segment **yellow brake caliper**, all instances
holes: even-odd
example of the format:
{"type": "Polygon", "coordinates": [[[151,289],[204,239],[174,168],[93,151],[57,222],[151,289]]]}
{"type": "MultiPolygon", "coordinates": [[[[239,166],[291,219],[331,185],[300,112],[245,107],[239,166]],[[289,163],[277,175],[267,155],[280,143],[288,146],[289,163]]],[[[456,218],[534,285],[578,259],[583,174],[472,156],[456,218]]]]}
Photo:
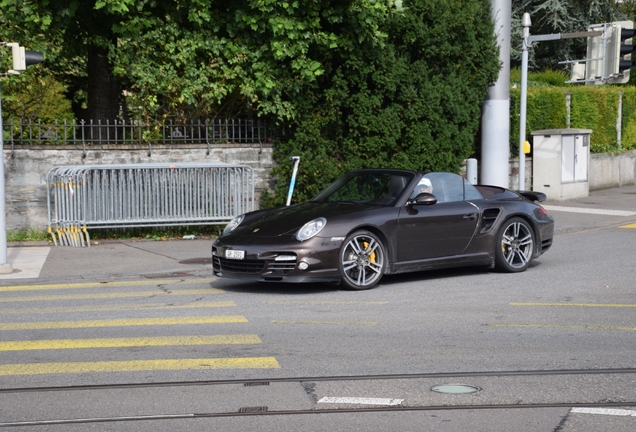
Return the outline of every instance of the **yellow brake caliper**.
{"type": "MultiPolygon", "coordinates": [[[[374,263],[376,263],[376,256],[375,252],[372,252],[369,256],[369,260],[374,263]]],[[[365,250],[367,250],[369,246],[369,243],[367,242],[363,242],[363,247],[364,245],[365,250]]]]}

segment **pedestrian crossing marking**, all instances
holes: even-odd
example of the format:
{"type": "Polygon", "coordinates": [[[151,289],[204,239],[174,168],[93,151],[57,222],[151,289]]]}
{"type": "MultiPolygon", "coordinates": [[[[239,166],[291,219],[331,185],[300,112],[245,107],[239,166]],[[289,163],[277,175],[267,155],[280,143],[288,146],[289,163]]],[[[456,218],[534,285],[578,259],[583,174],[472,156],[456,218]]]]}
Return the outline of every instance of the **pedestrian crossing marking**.
{"type": "Polygon", "coordinates": [[[262,304],[275,305],[383,305],[390,303],[387,301],[263,301],[262,304]]]}
{"type": "Polygon", "coordinates": [[[24,341],[12,341],[0,342],[0,351],[45,350],[60,349],[116,348],[125,347],[146,347],[169,346],[198,345],[227,345],[250,344],[261,344],[262,342],[258,335],[248,334],[240,335],[187,336],[151,337],[115,338],[73,339],[34,340],[24,341]]]}
{"type": "Polygon", "coordinates": [[[636,223],[632,224],[630,224],[617,227],[619,228],[636,228],[636,223]]]}
{"type": "Polygon", "coordinates": [[[321,325],[377,325],[381,322],[363,322],[341,321],[328,321],[306,320],[272,320],[271,323],[276,324],[298,324],[321,325]]]}
{"type": "Polygon", "coordinates": [[[164,310],[181,309],[210,308],[237,307],[233,301],[222,301],[220,302],[197,302],[182,304],[165,304],[155,303],[151,304],[100,306],[53,307],[43,308],[12,308],[0,309],[0,315],[19,314],[23,314],[27,315],[34,314],[74,313],[87,312],[120,311],[129,311],[164,310]]]}
{"type": "Polygon", "coordinates": [[[163,291],[159,290],[153,291],[146,291],[105,293],[60,295],[38,296],[24,296],[4,297],[0,298],[0,303],[15,302],[42,301],[75,300],[98,299],[128,298],[135,297],[181,296],[182,295],[209,295],[224,294],[225,291],[213,288],[206,289],[184,290],[179,290],[163,291]]]}
{"type": "Polygon", "coordinates": [[[186,280],[172,279],[133,281],[119,281],[97,282],[93,282],[66,284],[48,284],[36,285],[0,286],[0,292],[22,291],[43,290],[70,289],[87,289],[100,288],[141,286],[154,285],[177,285],[199,283],[211,283],[217,279],[211,278],[195,278],[186,280]]]}
{"type": "Polygon", "coordinates": [[[245,317],[236,315],[229,315],[225,316],[202,316],[180,317],[143,318],[139,319],[114,319],[47,322],[4,323],[0,325],[0,331],[27,330],[64,329],[107,327],[149,326],[156,325],[179,325],[202,324],[239,323],[243,323],[248,322],[245,317]]]}
{"type": "Polygon", "coordinates": [[[70,373],[127,372],[161,370],[199,370],[222,369],[262,369],[281,368],[275,357],[253,357],[251,358],[212,358],[145,360],[119,361],[89,362],[49,363],[17,364],[0,365],[0,376],[53,374],[70,373]]]}

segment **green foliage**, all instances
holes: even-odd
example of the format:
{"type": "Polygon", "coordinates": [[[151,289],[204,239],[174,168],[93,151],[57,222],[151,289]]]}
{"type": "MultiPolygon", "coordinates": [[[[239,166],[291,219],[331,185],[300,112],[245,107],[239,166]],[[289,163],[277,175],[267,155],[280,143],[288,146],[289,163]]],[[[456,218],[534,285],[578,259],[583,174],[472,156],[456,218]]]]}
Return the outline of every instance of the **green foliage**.
{"type": "Polygon", "coordinates": [[[52,239],[50,234],[45,230],[35,230],[31,228],[27,230],[7,231],[7,242],[18,242],[41,241],[49,241],[52,239]]]}
{"type": "Polygon", "coordinates": [[[599,88],[595,88],[591,86],[579,87],[576,92],[572,92],[572,102],[571,123],[572,127],[594,130],[591,136],[591,151],[594,153],[601,153],[616,149],[616,123],[618,102],[617,93],[617,89],[606,86],[599,88]]]}
{"type": "Polygon", "coordinates": [[[489,84],[495,80],[498,72],[498,58],[489,11],[489,2],[480,0],[457,2],[430,0],[405,2],[404,12],[392,12],[379,28],[389,36],[383,44],[365,43],[351,46],[348,50],[334,50],[327,52],[325,73],[316,79],[320,90],[307,93],[300,117],[286,128],[281,128],[281,139],[275,147],[275,158],[281,163],[272,173],[282,180],[277,183],[273,203],[282,204],[286,197],[292,165],[287,159],[292,155],[302,156],[293,201],[308,199],[342,173],[357,168],[389,167],[413,169],[458,171],[463,160],[474,152],[475,136],[479,126],[481,105],[489,84]]]}
{"type": "Polygon", "coordinates": [[[74,118],[70,101],[65,97],[66,87],[49,75],[44,75],[31,68],[27,72],[17,75],[12,75],[3,81],[2,106],[3,118],[9,120],[13,119],[19,122],[27,122],[40,120],[44,123],[51,123],[57,120],[61,122],[65,120],[70,121],[74,118]]]}
{"type": "MultiPolygon", "coordinates": [[[[633,19],[633,15],[625,15],[626,8],[622,7],[620,2],[604,0],[512,0],[511,42],[511,55],[513,65],[519,65],[521,56],[521,41],[522,35],[521,20],[523,13],[528,12],[532,19],[531,34],[536,35],[585,31],[590,24],[605,23],[627,19],[633,19]]],[[[585,38],[576,38],[551,41],[535,42],[529,53],[530,68],[540,70],[560,67],[569,71],[570,64],[558,65],[559,61],[582,59],[586,58],[586,46],[587,42],[585,38]]]]}
{"type": "MultiPolygon", "coordinates": [[[[622,150],[636,149],[636,89],[629,87],[607,85],[603,86],[532,87],[528,89],[526,130],[528,139],[531,140],[531,132],[538,130],[567,128],[566,94],[571,93],[570,128],[591,129],[591,153],[615,152],[622,150]],[[622,91],[622,131],[621,144],[619,149],[616,127],[619,95],[622,91]]],[[[519,132],[519,104],[520,90],[514,87],[511,91],[511,154],[518,154],[519,132]]]]}
{"type": "Polygon", "coordinates": [[[636,88],[632,87],[626,87],[621,89],[623,93],[622,106],[622,129],[621,150],[636,150],[636,88]]]}
{"type": "MultiPolygon", "coordinates": [[[[548,86],[559,87],[567,86],[565,82],[569,80],[569,75],[564,71],[560,70],[546,69],[547,70],[534,72],[532,71],[528,71],[527,84],[528,87],[544,87],[548,86]]],[[[520,68],[512,68],[510,72],[510,83],[513,88],[520,87],[521,79],[521,72],[520,68]]]]}

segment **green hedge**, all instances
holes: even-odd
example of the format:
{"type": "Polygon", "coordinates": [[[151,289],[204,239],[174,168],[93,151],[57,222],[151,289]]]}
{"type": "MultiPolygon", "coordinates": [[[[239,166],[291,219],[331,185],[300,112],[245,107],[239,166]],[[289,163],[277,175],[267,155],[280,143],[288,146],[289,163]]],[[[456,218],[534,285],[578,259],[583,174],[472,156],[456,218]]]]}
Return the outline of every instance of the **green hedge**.
{"type": "MultiPolygon", "coordinates": [[[[567,119],[566,96],[571,93],[570,128],[592,129],[591,142],[591,153],[615,152],[636,149],[636,87],[604,86],[535,87],[528,88],[526,123],[526,137],[531,142],[531,132],[537,130],[561,128],[567,128],[567,119]],[[619,93],[623,92],[622,103],[622,113],[621,144],[619,148],[616,126],[618,111],[619,93]]],[[[514,87],[511,91],[511,154],[515,156],[518,152],[519,136],[519,121],[520,89],[514,87]]]]}

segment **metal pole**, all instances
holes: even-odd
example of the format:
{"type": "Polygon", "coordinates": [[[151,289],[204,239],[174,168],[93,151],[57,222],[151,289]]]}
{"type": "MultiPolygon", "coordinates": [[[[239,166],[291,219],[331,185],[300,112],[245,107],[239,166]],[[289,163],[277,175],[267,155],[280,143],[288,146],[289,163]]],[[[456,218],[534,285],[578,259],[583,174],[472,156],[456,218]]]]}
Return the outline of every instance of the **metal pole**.
{"type": "Polygon", "coordinates": [[[530,34],[529,29],[531,22],[530,16],[528,13],[524,13],[522,20],[522,26],[523,30],[522,37],[522,52],[521,75],[520,117],[519,150],[519,167],[518,172],[519,177],[518,190],[525,190],[525,161],[524,144],[526,140],[526,116],[527,94],[528,57],[529,41],[530,34]]]}
{"type": "Polygon", "coordinates": [[[482,109],[482,133],[481,137],[482,155],[480,183],[504,187],[509,187],[510,139],[510,44],[511,22],[511,0],[491,0],[492,16],[495,26],[495,33],[500,50],[499,60],[502,65],[498,78],[495,84],[489,87],[482,109]]]}
{"type": "Polygon", "coordinates": [[[291,159],[289,160],[294,161],[294,165],[291,182],[290,183],[286,205],[288,206],[290,205],[293,192],[294,189],[296,176],[300,158],[300,156],[293,156],[289,158],[291,159]]]}
{"type": "Polygon", "coordinates": [[[1,99],[2,95],[2,83],[0,80],[0,274],[8,274],[14,272],[11,264],[7,263],[7,248],[6,225],[5,189],[4,160],[4,144],[3,137],[4,133],[2,119],[2,103],[1,99]]]}

